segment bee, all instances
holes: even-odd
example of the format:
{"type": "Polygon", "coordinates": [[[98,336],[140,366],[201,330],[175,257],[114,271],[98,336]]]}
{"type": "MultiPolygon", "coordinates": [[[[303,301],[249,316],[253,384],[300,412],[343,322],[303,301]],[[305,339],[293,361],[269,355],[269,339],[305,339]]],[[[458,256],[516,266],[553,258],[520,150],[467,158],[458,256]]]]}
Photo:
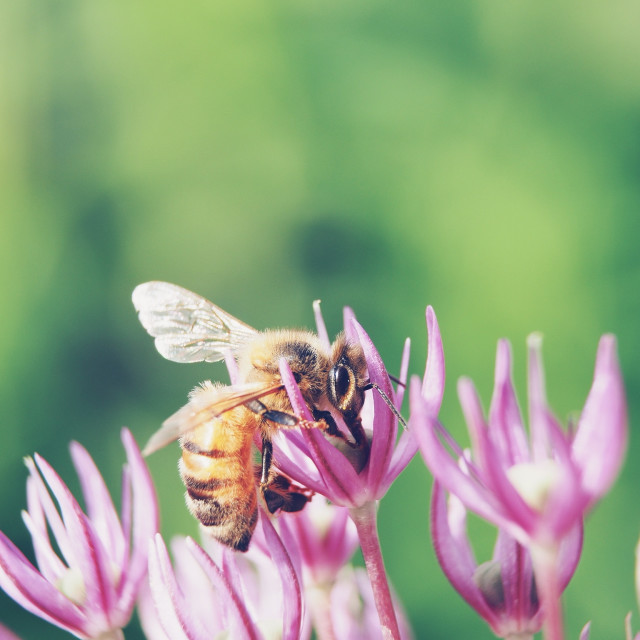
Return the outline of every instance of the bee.
{"type": "Polygon", "coordinates": [[[272,468],[272,438],[279,429],[319,427],[329,434],[344,439],[352,447],[368,448],[360,417],[366,391],[377,386],[369,381],[363,348],[340,333],[328,349],[314,333],[303,330],[275,330],[259,331],[247,325],[204,298],[176,285],[153,281],[135,287],[132,298],[142,325],[155,340],[155,346],[162,356],[177,363],[214,362],[233,357],[237,363],[238,379],[229,386],[206,381],[192,391],[187,404],[166,420],[144,448],[145,456],[178,438],[182,451],[179,470],[186,489],[186,505],[210,535],[234,549],[246,552],[256,525],[258,514],[256,479],[252,457],[252,446],[256,433],[262,446],[262,463],[258,470],[260,492],[270,512],[301,510],[310,495],[272,468]],[[309,424],[294,415],[279,372],[279,361],[286,359],[314,419],[309,424]],[[346,436],[336,423],[332,411],[343,420],[351,436],[346,436]]]}

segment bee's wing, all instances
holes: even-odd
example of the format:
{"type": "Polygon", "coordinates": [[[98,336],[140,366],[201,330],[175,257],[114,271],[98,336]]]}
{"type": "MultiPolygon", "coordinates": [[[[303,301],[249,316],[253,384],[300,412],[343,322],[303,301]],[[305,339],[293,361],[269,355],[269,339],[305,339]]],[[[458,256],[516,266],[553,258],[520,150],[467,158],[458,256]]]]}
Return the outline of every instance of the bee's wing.
{"type": "Polygon", "coordinates": [[[222,360],[228,352],[234,353],[254,337],[257,331],[221,309],[206,299],[176,285],[158,281],[152,281],[140,285],[135,288],[132,295],[133,304],[139,315],[140,321],[149,334],[155,338],[155,345],[160,354],[166,358],[175,362],[186,363],[202,361],[213,362],[222,360]]]}
{"type": "Polygon", "coordinates": [[[143,455],[147,456],[187,433],[230,410],[253,400],[278,391],[284,388],[282,384],[265,385],[264,383],[251,383],[229,386],[215,386],[209,383],[194,391],[189,402],[166,420],[158,431],[152,435],[143,450],[143,455]]]}

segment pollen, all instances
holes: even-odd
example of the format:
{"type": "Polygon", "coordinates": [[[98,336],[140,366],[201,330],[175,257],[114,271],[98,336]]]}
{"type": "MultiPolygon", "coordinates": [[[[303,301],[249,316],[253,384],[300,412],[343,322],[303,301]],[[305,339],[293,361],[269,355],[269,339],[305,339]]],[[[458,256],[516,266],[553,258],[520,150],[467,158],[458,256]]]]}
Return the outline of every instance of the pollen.
{"type": "Polygon", "coordinates": [[[561,469],[556,461],[548,459],[538,463],[522,463],[512,466],[507,472],[508,479],[526,503],[538,512],[543,511],[551,494],[561,479],[561,469]]]}

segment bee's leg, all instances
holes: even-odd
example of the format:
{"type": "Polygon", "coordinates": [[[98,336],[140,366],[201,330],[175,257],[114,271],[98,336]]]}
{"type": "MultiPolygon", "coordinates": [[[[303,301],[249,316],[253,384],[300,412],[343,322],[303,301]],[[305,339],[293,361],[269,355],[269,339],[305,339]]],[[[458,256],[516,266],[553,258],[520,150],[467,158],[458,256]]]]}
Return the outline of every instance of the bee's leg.
{"type": "Polygon", "coordinates": [[[268,409],[263,403],[258,400],[253,400],[244,404],[245,406],[258,415],[263,418],[284,426],[288,426],[292,427],[298,425],[299,419],[294,415],[281,411],[268,409]]]}
{"type": "Polygon", "coordinates": [[[313,417],[317,424],[320,425],[324,432],[331,436],[339,438],[345,441],[349,445],[353,447],[358,445],[357,439],[354,434],[355,443],[349,440],[341,430],[338,427],[336,422],[332,415],[329,411],[313,408],[313,417]]]}
{"type": "Polygon", "coordinates": [[[262,463],[260,479],[261,488],[267,485],[269,481],[269,476],[273,453],[273,446],[271,440],[263,435],[262,440],[262,463]]]}
{"type": "Polygon", "coordinates": [[[269,438],[262,436],[262,465],[260,477],[260,490],[266,505],[270,513],[274,513],[279,509],[285,512],[297,512],[303,509],[307,502],[311,499],[313,492],[301,486],[295,485],[285,476],[274,471],[271,467],[273,451],[273,447],[269,438]]]}
{"type": "Polygon", "coordinates": [[[270,513],[274,513],[279,509],[285,508],[286,499],[283,493],[270,488],[271,485],[278,476],[272,479],[271,467],[273,452],[273,446],[271,441],[268,437],[262,436],[262,464],[260,478],[260,490],[266,505],[270,513]]]}
{"type": "Polygon", "coordinates": [[[287,427],[292,427],[297,426],[303,428],[320,428],[324,430],[328,429],[330,434],[340,437],[344,437],[337,427],[329,412],[314,410],[314,421],[309,421],[301,419],[292,414],[277,410],[268,409],[263,403],[258,400],[255,400],[245,403],[246,407],[261,417],[277,424],[287,427]]]}
{"type": "Polygon", "coordinates": [[[359,448],[367,446],[367,438],[359,415],[345,415],[344,418],[347,426],[355,441],[355,447],[359,448]]]}
{"type": "Polygon", "coordinates": [[[269,489],[271,467],[273,452],[273,446],[269,438],[262,436],[262,461],[260,477],[260,491],[270,513],[274,513],[277,509],[281,508],[284,503],[284,499],[277,493],[269,489]]]}

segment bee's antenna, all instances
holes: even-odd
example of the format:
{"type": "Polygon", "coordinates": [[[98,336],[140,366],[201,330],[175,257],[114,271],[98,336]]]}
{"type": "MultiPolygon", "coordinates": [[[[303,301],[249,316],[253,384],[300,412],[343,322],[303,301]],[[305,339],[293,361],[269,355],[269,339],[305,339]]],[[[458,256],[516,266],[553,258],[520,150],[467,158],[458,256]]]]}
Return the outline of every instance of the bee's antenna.
{"type": "MultiPolygon", "coordinates": [[[[406,430],[407,424],[405,420],[385,392],[375,383],[370,381],[365,385],[364,390],[375,389],[380,395],[389,408],[399,421],[406,430]]],[[[396,379],[390,376],[392,379],[400,384],[404,384],[396,379]]]]}
{"type": "Polygon", "coordinates": [[[406,385],[403,381],[396,377],[390,374],[388,374],[388,375],[390,379],[391,380],[397,384],[403,387],[406,387],[406,385]]]}

